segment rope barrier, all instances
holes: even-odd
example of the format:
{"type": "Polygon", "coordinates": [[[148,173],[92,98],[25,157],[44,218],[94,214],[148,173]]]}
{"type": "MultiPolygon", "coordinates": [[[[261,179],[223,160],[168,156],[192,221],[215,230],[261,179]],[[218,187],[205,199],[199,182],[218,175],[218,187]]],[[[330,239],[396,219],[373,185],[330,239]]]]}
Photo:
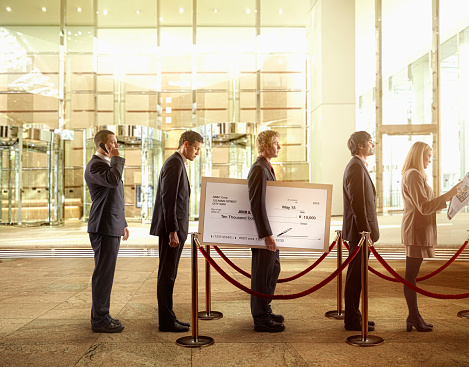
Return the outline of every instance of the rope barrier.
{"type": "MultiPolygon", "coordinates": [[[[430,273],[421,277],[419,277],[415,280],[418,282],[426,280],[440,273],[455,261],[458,256],[462,253],[468,244],[468,241],[465,241],[464,243],[456,253],[444,264],[441,267],[430,273]]],[[[399,280],[390,277],[382,273],[370,266],[368,268],[369,271],[383,279],[393,282],[399,282],[399,280]]],[[[349,250],[349,245],[344,242],[345,247],[349,250]]]]}
{"type": "Polygon", "coordinates": [[[393,269],[387,263],[379,254],[374,247],[375,246],[370,246],[370,250],[383,267],[400,282],[409,288],[423,295],[434,298],[441,299],[461,299],[469,297],[469,293],[455,294],[451,295],[441,294],[434,293],[426,291],[407,281],[407,280],[403,278],[393,269]]]}
{"type": "Polygon", "coordinates": [[[357,246],[354,250],[338,269],[337,269],[330,275],[325,279],[313,287],[302,292],[286,295],[273,295],[260,293],[253,290],[236,281],[236,280],[231,277],[224,271],[220,267],[207,253],[203,248],[204,247],[199,246],[199,250],[205,258],[215,269],[222,276],[228,281],[235,286],[241,290],[249,294],[260,298],[267,299],[283,299],[283,300],[299,298],[310,294],[316,291],[326,285],[340,273],[344,270],[357,254],[361,247],[357,246]]]}
{"type": "MultiPolygon", "coordinates": [[[[322,254],[320,258],[319,258],[310,266],[301,272],[291,277],[278,279],[277,283],[283,283],[298,279],[308,273],[315,268],[318,264],[322,262],[327,255],[329,255],[332,250],[336,245],[336,241],[333,241],[329,248],[328,252],[322,254]]],[[[236,265],[216,246],[213,247],[222,259],[230,266],[241,274],[248,278],[251,278],[251,274],[248,273],[236,265]]]]}

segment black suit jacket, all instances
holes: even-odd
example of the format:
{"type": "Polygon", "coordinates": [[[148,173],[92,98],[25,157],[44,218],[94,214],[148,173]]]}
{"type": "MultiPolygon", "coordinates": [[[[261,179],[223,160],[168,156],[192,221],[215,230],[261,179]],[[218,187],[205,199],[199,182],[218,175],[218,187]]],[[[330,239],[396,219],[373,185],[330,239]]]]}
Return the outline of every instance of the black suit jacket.
{"type": "Polygon", "coordinates": [[[176,152],[169,157],[163,165],[160,172],[150,232],[151,235],[160,236],[169,234],[171,232],[178,232],[179,241],[184,243],[187,238],[189,222],[189,212],[190,186],[184,162],[180,153],[176,152]]]}
{"type": "Polygon", "coordinates": [[[84,176],[89,190],[92,202],[88,223],[88,233],[98,233],[113,236],[120,236],[124,235],[124,228],[128,226],[125,218],[124,199],[124,191],[122,177],[125,159],[118,156],[111,157],[111,165],[94,154],[86,167],[84,176]]]}
{"type": "Polygon", "coordinates": [[[272,172],[266,160],[259,156],[250,169],[248,176],[248,182],[249,198],[251,206],[251,210],[256,225],[259,238],[263,238],[273,234],[270,225],[268,218],[265,204],[266,194],[266,181],[276,181],[275,177],[272,172]]]}
{"type": "Polygon", "coordinates": [[[367,169],[362,160],[358,157],[354,155],[348,164],[345,170],[343,180],[343,200],[344,206],[342,235],[345,240],[350,241],[358,242],[361,237],[360,232],[371,232],[370,237],[373,242],[379,241],[379,229],[376,211],[376,193],[375,188],[367,169]]]}

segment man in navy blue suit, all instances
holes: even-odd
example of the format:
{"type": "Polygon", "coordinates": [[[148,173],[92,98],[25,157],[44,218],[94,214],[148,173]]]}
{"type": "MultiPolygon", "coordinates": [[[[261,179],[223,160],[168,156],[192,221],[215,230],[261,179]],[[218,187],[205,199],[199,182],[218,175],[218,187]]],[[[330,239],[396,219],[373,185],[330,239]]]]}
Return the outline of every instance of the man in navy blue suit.
{"type": "Polygon", "coordinates": [[[188,161],[193,161],[198,156],[204,140],[201,135],[194,131],[186,131],[180,136],[178,150],[167,159],[163,165],[160,172],[154,209],[150,231],[150,235],[159,236],[159,262],[157,284],[159,330],[163,332],[185,332],[189,330],[190,325],[177,319],[173,309],[173,291],[181,254],[188,235],[189,219],[190,185],[187,172],[188,161]]]}
{"type": "MultiPolygon", "coordinates": [[[[379,240],[379,229],[376,210],[376,191],[368,171],[367,157],[374,154],[374,144],[370,135],[365,131],[353,132],[349,139],[347,145],[351,153],[352,157],[345,170],[343,178],[343,202],[344,208],[342,233],[343,239],[349,242],[351,254],[359,242],[361,237],[361,232],[370,232],[370,238],[373,243],[379,240]]],[[[345,287],[345,313],[344,326],[346,330],[362,331],[362,319],[359,307],[361,288],[361,257],[359,253],[348,266],[345,287]]],[[[368,330],[373,331],[376,324],[372,321],[368,321],[368,330]]]]}
{"type": "MultiPolygon", "coordinates": [[[[267,130],[260,133],[257,138],[258,154],[258,158],[252,166],[248,175],[248,187],[251,210],[256,226],[259,238],[263,238],[266,248],[252,248],[252,265],[251,288],[256,291],[265,294],[274,294],[280,271],[279,251],[276,247],[276,243],[272,232],[267,214],[265,202],[267,181],[276,181],[275,173],[270,161],[277,157],[281,148],[279,142],[279,136],[278,132],[271,130],[267,130]]],[[[254,322],[254,330],[260,332],[282,332],[286,327],[283,325],[284,317],[273,313],[270,304],[272,300],[251,296],[251,312],[254,322]]]]}
{"type": "Polygon", "coordinates": [[[90,240],[94,253],[95,266],[92,278],[92,294],[91,327],[94,332],[116,333],[121,332],[124,328],[120,321],[111,317],[109,313],[111,293],[121,236],[124,241],[128,239],[129,233],[124,210],[124,191],[122,179],[125,159],[120,157],[116,135],[110,130],[101,130],[94,136],[94,142],[97,150],[87,165],[84,176],[89,190],[92,202],[88,223],[88,231],[90,240]]]}

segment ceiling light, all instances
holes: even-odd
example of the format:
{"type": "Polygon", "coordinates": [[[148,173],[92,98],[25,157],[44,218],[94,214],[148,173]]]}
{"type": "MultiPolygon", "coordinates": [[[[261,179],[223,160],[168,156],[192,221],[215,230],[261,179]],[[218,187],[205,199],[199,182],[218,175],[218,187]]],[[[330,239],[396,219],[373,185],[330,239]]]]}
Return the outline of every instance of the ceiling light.
{"type": "Polygon", "coordinates": [[[107,15],[108,13],[109,12],[105,9],[103,12],[104,15],[107,15]]]}
{"type": "Polygon", "coordinates": [[[78,7],[80,8],[77,8],[77,11],[80,12],[82,11],[82,8],[78,7]]]}
{"type": "Polygon", "coordinates": [[[246,14],[250,14],[251,10],[249,8],[247,9],[246,10],[246,14]]]}
{"type": "Polygon", "coordinates": [[[213,12],[216,13],[218,12],[218,9],[214,8],[216,9],[213,9],[213,12]]]}
{"type": "Polygon", "coordinates": [[[181,13],[181,15],[184,11],[184,9],[183,8],[179,8],[179,13],[181,13]]]}
{"type": "Polygon", "coordinates": [[[136,10],[136,13],[139,14],[140,14],[140,10],[136,10]]]}
{"type": "Polygon", "coordinates": [[[42,7],[42,11],[45,12],[47,11],[46,7],[42,7]]]}
{"type": "Polygon", "coordinates": [[[279,9],[279,14],[283,14],[283,9],[279,9]]]}
{"type": "Polygon", "coordinates": [[[6,7],[6,10],[9,12],[11,12],[11,8],[10,7],[6,7]]]}
{"type": "Polygon", "coordinates": [[[163,21],[163,17],[160,17],[159,20],[162,21],[163,21]]]}

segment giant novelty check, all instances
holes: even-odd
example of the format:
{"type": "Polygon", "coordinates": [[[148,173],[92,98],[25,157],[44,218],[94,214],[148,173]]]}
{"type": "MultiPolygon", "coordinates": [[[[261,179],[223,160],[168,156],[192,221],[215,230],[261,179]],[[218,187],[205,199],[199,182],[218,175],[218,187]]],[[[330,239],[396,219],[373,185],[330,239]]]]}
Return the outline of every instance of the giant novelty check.
{"type": "MultiPolygon", "coordinates": [[[[332,193],[332,185],[273,181],[267,181],[266,206],[267,214],[277,247],[325,251],[329,249],[329,239],[332,193]]],[[[251,211],[248,191],[247,180],[204,177],[202,178],[199,221],[199,230],[201,234],[199,238],[204,245],[265,247],[264,240],[258,238],[256,226],[251,211]]]]}

